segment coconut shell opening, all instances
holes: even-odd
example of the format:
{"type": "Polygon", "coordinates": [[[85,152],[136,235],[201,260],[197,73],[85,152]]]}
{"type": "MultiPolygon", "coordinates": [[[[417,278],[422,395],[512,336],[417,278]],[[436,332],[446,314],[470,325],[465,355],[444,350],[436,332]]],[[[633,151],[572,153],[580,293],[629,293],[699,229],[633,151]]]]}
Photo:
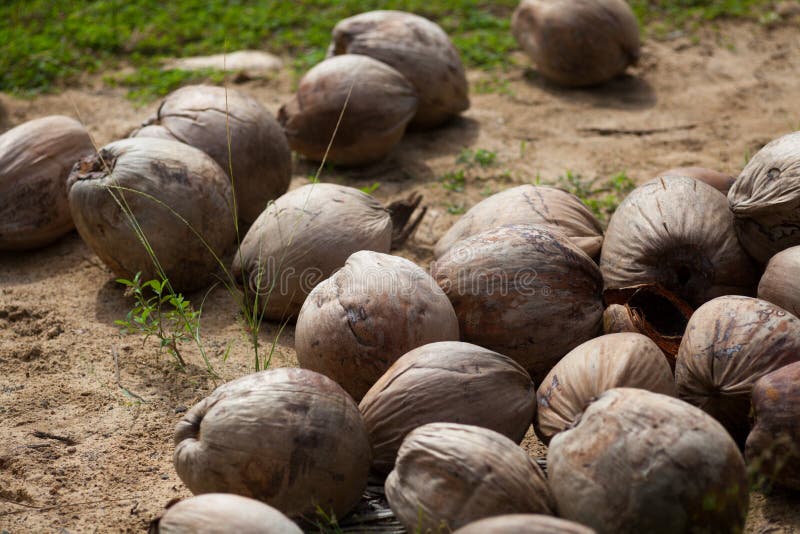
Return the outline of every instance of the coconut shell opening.
{"type": "Polygon", "coordinates": [[[413,217],[415,211],[423,199],[422,195],[418,193],[413,193],[404,200],[400,200],[393,202],[387,206],[392,223],[392,234],[391,249],[396,249],[402,246],[414,232],[419,225],[427,211],[427,207],[424,207],[413,217]]]}
{"type": "Polygon", "coordinates": [[[70,177],[76,180],[85,180],[102,179],[113,172],[116,162],[117,157],[111,152],[104,148],[98,152],[81,158],[74,166],[70,177]]]}

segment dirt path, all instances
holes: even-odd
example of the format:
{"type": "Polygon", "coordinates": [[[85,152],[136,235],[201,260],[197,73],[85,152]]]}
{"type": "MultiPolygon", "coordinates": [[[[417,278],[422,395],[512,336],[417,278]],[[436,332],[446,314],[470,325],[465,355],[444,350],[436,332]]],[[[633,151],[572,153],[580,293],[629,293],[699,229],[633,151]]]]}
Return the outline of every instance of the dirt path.
{"type": "MultiPolygon", "coordinates": [[[[482,72],[469,73],[473,85],[495,90],[481,95],[473,90],[472,107],[461,119],[436,132],[410,134],[385,162],[357,172],[326,171],[321,178],[361,186],[381,182],[374,195],[386,201],[418,189],[431,207],[417,234],[400,254],[427,265],[434,242],[455,219],[446,208],[472,205],[491,192],[536,179],[551,181],[568,169],[585,177],[607,177],[623,170],[638,183],[669,167],[701,164],[737,175],[747,156],[774,137],[800,128],[800,32],[787,27],[770,30],[758,25],[727,24],[721,31],[705,30],[698,40],[683,37],[664,42],[646,42],[641,65],[628,76],[593,91],[557,90],[521,67],[511,69],[498,80],[482,72]],[[496,165],[468,172],[464,192],[445,190],[437,178],[456,167],[456,156],[465,146],[497,152],[496,165]]],[[[185,410],[215,387],[201,368],[199,355],[187,349],[193,365],[183,374],[150,343],[119,334],[113,320],[123,318],[130,305],[102,263],[73,233],[50,247],[30,253],[0,255],[0,532],[84,532],[141,531],[168,500],[189,495],[172,469],[172,428],[185,410]]],[[[88,88],[22,101],[0,94],[0,131],[29,119],[49,114],[80,115],[100,145],[125,135],[156,107],[134,108],[117,89],[88,88]]],[[[213,290],[205,305],[202,324],[205,342],[220,373],[228,380],[252,370],[251,356],[238,321],[236,307],[224,290],[213,290]],[[220,357],[230,341],[235,342],[229,359],[223,363],[220,357]]],[[[800,496],[778,493],[768,496],[753,494],[748,532],[800,532],[800,496]]],[[[251,82],[240,87],[275,111],[292,89],[287,74],[273,81],[251,82]]],[[[281,336],[273,365],[296,365],[290,328],[281,336]]],[[[295,187],[304,182],[315,166],[301,161],[295,165],[295,187]]],[[[277,328],[265,324],[261,339],[268,344],[277,328]]]]}

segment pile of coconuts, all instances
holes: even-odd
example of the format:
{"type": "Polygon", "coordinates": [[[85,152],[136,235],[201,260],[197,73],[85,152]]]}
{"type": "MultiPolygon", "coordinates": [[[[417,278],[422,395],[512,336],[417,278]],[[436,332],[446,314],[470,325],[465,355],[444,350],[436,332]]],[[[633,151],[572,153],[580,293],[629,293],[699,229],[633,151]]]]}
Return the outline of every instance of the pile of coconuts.
{"type": "MultiPolygon", "coordinates": [[[[128,137],[97,148],[79,122],[59,115],[37,119],[0,134],[0,250],[34,249],[51,243],[73,229],[117,277],[166,278],[177,292],[207,288],[217,276],[229,276],[267,321],[294,322],[297,368],[270,369],[225,382],[188,410],[174,428],[173,467],[193,496],[169,507],[151,524],[151,532],[213,532],[296,533],[325,519],[348,522],[368,491],[379,493],[399,525],[410,532],[740,532],[744,527],[752,478],[760,485],[800,488],[800,131],[769,142],[736,177],[705,168],[681,167],[663,171],[631,192],[604,227],[580,199],[558,188],[523,183],[477,203],[440,238],[426,267],[393,253],[408,241],[426,213],[420,196],[412,192],[387,204],[346,185],[313,183],[290,190],[292,150],[309,159],[359,166],[385,157],[409,129],[436,129],[469,107],[465,74],[456,50],[440,26],[411,12],[375,11],[347,18],[334,27],[327,58],[302,77],[296,95],[273,116],[255,99],[230,89],[191,85],[174,92],[128,137]],[[532,457],[525,436],[536,437],[547,449],[546,456],[532,457]]],[[[628,6],[619,0],[523,0],[512,19],[513,33],[544,77],[565,86],[597,85],[620,74],[639,57],[638,29],[628,6]]]]}

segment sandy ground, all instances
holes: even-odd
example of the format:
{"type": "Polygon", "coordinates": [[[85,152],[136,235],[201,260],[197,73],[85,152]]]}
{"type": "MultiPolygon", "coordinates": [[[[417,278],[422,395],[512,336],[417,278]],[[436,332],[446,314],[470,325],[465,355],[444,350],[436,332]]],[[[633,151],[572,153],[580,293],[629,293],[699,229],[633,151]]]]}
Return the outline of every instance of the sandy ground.
{"type": "MultiPolygon", "coordinates": [[[[645,43],[642,62],[630,75],[593,90],[561,90],[541,81],[520,55],[519,65],[496,78],[483,72],[470,72],[472,86],[495,87],[495,93],[472,94],[472,107],[464,116],[438,131],[409,134],[384,162],[356,171],[325,170],[321,179],[360,186],[381,182],[374,195],[386,202],[418,190],[430,209],[416,235],[399,253],[427,266],[433,245],[457,216],[448,214],[447,207],[473,205],[487,194],[540,177],[545,183],[570,170],[588,178],[608,177],[622,170],[639,183],[668,167],[701,164],[737,175],[747,157],[772,138],[800,128],[800,34],[795,27],[727,24],[719,28],[704,28],[698,40],[683,36],[645,43]],[[497,152],[497,164],[485,169],[467,168],[467,187],[462,193],[445,190],[436,178],[457,167],[456,156],[465,146],[497,152]]],[[[120,334],[113,321],[122,318],[131,306],[107,269],[74,232],[47,248],[27,253],[0,254],[0,532],[96,532],[141,531],[170,499],[190,495],[172,469],[172,430],[182,413],[214,388],[196,351],[186,345],[190,368],[183,373],[151,343],[120,334]]],[[[23,101],[0,94],[0,131],[29,119],[50,114],[79,115],[100,145],[125,135],[156,107],[136,108],[118,91],[88,81],[85,88],[23,101]]],[[[225,290],[213,290],[205,305],[202,322],[204,342],[224,380],[247,374],[253,365],[235,305],[225,290]],[[234,346],[226,363],[220,358],[229,342],[234,346]]],[[[800,532],[800,494],[753,494],[747,532],[800,532]]],[[[275,111],[291,92],[291,78],[286,73],[271,80],[250,82],[237,86],[275,111]]],[[[273,366],[296,365],[291,327],[279,339],[273,366]]],[[[293,186],[303,184],[315,165],[297,160],[293,186]]],[[[262,341],[269,344],[278,327],[268,324],[262,328],[262,341]]],[[[543,447],[531,438],[525,444],[536,455],[543,447]]],[[[190,295],[196,303],[202,294],[190,295]]]]}

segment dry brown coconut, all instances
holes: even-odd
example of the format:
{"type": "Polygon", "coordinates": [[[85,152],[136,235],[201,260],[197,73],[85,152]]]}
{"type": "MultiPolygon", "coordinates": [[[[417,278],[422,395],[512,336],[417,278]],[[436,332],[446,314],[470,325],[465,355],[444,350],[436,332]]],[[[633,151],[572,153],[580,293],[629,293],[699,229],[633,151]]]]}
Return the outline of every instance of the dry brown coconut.
{"type": "Polygon", "coordinates": [[[222,385],[188,411],[176,427],[174,461],[176,473],[194,494],[226,492],[262,500],[290,517],[316,518],[318,507],[328,514],[340,518],[358,503],[366,486],[371,457],[368,437],[357,406],[342,388],[326,377],[308,370],[283,368],[248,375],[222,385]]]}
{"type": "Polygon", "coordinates": [[[396,457],[404,438],[412,430],[427,423],[446,422],[469,424],[488,428],[504,435],[517,443],[521,442],[532,420],[536,404],[535,387],[528,374],[521,366],[508,357],[468,343],[458,342],[439,342],[425,345],[411,351],[399,358],[366,394],[359,405],[373,447],[373,471],[386,476],[394,466],[396,457]]]}
{"type": "Polygon", "coordinates": [[[479,520],[457,530],[452,534],[595,534],[594,530],[574,522],[546,515],[532,514],[509,514],[479,520]]]}
{"type": "Polygon", "coordinates": [[[748,482],[744,461],[735,443],[720,424],[697,408],[675,398],[634,388],[616,388],[603,393],[585,412],[576,426],[555,436],[549,446],[547,461],[550,486],[557,502],[559,516],[594,528],[598,533],[643,532],[658,534],[696,532],[721,533],[742,532],[748,507],[748,482]]]}
{"type": "Polygon", "coordinates": [[[800,169],[800,130],[771,141],[752,157],[728,193],[728,201],[735,218],[736,230],[743,246],[755,259],[764,264],[775,254],[789,247],[800,245],[800,169]]]}
{"type": "Polygon", "coordinates": [[[239,218],[248,224],[254,221],[270,201],[286,192],[290,183],[292,166],[290,148],[281,127],[269,111],[256,100],[233,89],[204,85],[194,85],[181,88],[168,95],[161,103],[156,113],[145,122],[141,128],[132,133],[131,137],[154,137],[179,141],[200,149],[212,157],[233,180],[239,218]]]}
{"type": "Polygon", "coordinates": [[[257,500],[232,494],[218,493],[209,493],[182,500],[168,507],[162,516],[152,522],[148,531],[149,534],[225,534],[229,533],[246,534],[302,534],[302,530],[293,522],[276,509],[257,500]]]}
{"type": "Polygon", "coordinates": [[[752,391],[752,409],[754,424],[746,442],[745,454],[749,467],[771,483],[800,491],[800,413],[800,362],[795,362],[766,375],[756,382],[752,391]]]}
{"type": "Polygon", "coordinates": [[[458,321],[450,301],[425,270],[405,258],[365,250],[351,254],[344,266],[310,292],[298,316],[295,334],[295,349],[301,366],[321,373],[335,380],[358,402],[399,357],[415,348],[438,341],[455,341],[459,339],[458,321]]]}
{"type": "Polygon", "coordinates": [[[655,179],[635,189],[620,205],[612,217],[606,232],[600,262],[606,289],[619,289],[655,282],[694,308],[718,296],[729,294],[753,294],[757,280],[755,268],[739,242],[733,227],[733,217],[726,204],[724,195],[710,186],[691,178],[670,176],[655,179]]]}
{"type": "Polygon", "coordinates": [[[727,174],[714,170],[702,167],[693,166],[685,167],[672,168],[657,174],[657,178],[671,176],[683,176],[692,178],[708,184],[726,195],[735,181],[735,178],[727,174]]]}
{"type": "Polygon", "coordinates": [[[432,423],[417,428],[405,438],[399,452],[396,465],[385,482],[386,496],[395,515],[409,532],[436,532],[454,530],[480,519],[503,514],[524,513],[553,515],[555,508],[545,476],[535,461],[521,448],[505,436],[482,427],[450,423],[432,423]]]}
{"type": "Polygon", "coordinates": [[[408,200],[395,202],[385,207],[371,196],[357,189],[334,184],[318,183],[303,186],[287,193],[268,206],[248,231],[233,262],[232,273],[237,282],[269,320],[282,320],[296,316],[309,292],[320,282],[342,266],[350,255],[361,250],[372,250],[385,253],[401,245],[414,231],[425,213],[424,207],[412,219],[412,214],[421,201],[421,195],[411,195],[408,200]]]}
{"type": "Polygon", "coordinates": [[[278,120],[283,127],[292,149],[312,160],[344,165],[364,165],[381,159],[400,141],[410,120],[414,117],[418,104],[417,94],[412,84],[399,72],[385,63],[364,55],[346,54],[327,59],[311,69],[300,81],[296,95],[279,109],[278,120]]]}
{"type": "Polygon", "coordinates": [[[434,251],[436,258],[441,257],[456,243],[466,238],[487,230],[509,224],[536,224],[562,232],[570,238],[572,242],[594,259],[598,259],[603,240],[603,232],[600,224],[588,208],[574,195],[558,188],[546,186],[537,186],[526,184],[509,189],[493,195],[478,203],[465,213],[444,235],[437,243],[434,251]]]}
{"type": "Polygon", "coordinates": [[[51,243],[74,228],[67,198],[67,178],[72,167],[78,160],[95,152],[87,130],[76,120],[63,116],[49,116],[24,123],[0,135],[0,250],[20,250],[37,248],[51,243]]]}
{"type": "Polygon", "coordinates": [[[625,332],[641,333],[649,338],[663,351],[671,368],[675,368],[675,362],[683,334],[693,311],[690,306],[658,284],[652,283],[617,289],[605,290],[604,299],[608,305],[603,315],[603,331],[607,334],[625,332]]]}
{"type": "Polygon", "coordinates": [[[638,22],[632,10],[624,0],[522,0],[513,15],[511,26],[514,37],[529,57],[533,60],[542,76],[558,84],[568,86],[591,86],[607,81],[624,72],[627,67],[636,63],[640,54],[640,46],[638,22]]]}
{"type": "Polygon", "coordinates": [[[388,10],[379,10],[362,13],[342,20],[333,28],[333,38],[328,50],[328,57],[343,54],[359,54],[372,57],[392,67],[407,78],[417,91],[419,105],[410,125],[419,128],[431,128],[439,125],[469,108],[468,87],[464,69],[457,50],[440,26],[426,18],[407,12],[388,10]]]}
{"type": "Polygon", "coordinates": [[[678,396],[701,408],[722,423],[738,443],[743,444],[749,431],[750,394],[755,382],[768,373],[790,363],[800,360],[800,320],[780,307],[759,299],[736,296],[728,296],[715,299],[698,308],[690,320],[680,347],[675,372],[678,396]]]}
{"type": "Polygon", "coordinates": [[[78,231],[85,242],[116,275],[131,280],[140,271],[144,281],[161,277],[152,259],[133,227],[129,215],[121,206],[130,212],[155,254],[174,290],[186,292],[202,287],[210,281],[218,268],[217,257],[221,257],[233,245],[234,237],[231,190],[228,177],[215,161],[199,149],[174,141],[142,138],[117,141],[105,146],[96,154],[84,158],[73,168],[67,183],[71,213],[78,231]]]}
{"type": "Polygon", "coordinates": [[[800,246],[786,249],[778,253],[770,259],[760,281],[758,288],[758,298],[771,302],[787,310],[796,316],[800,316],[800,246]]]}
{"type": "Polygon", "coordinates": [[[601,293],[603,280],[595,262],[563,234],[535,225],[509,225],[489,230],[460,241],[431,266],[431,273],[450,299],[457,314],[463,340],[512,357],[526,369],[537,384],[560,358],[570,350],[600,333],[603,308],[601,293]]]}
{"type": "Polygon", "coordinates": [[[554,435],[573,426],[588,406],[602,393],[610,389],[622,387],[637,388],[672,396],[676,394],[674,377],[671,369],[658,346],[646,336],[635,333],[620,333],[601,336],[586,342],[572,350],[557,363],[536,391],[537,411],[534,423],[537,435],[546,445],[554,435]]]}

